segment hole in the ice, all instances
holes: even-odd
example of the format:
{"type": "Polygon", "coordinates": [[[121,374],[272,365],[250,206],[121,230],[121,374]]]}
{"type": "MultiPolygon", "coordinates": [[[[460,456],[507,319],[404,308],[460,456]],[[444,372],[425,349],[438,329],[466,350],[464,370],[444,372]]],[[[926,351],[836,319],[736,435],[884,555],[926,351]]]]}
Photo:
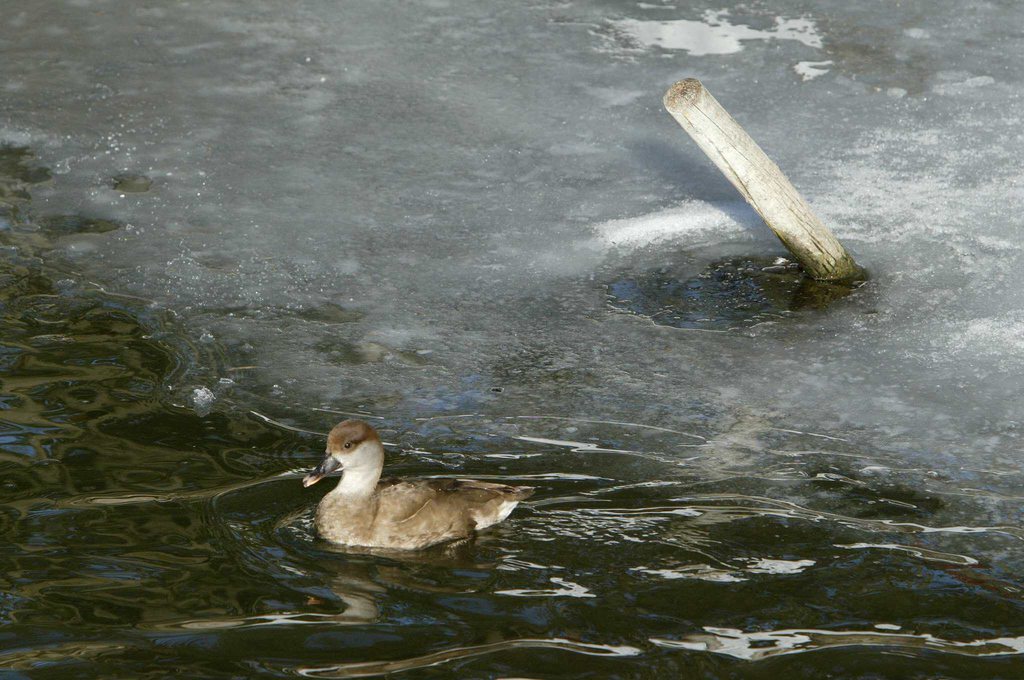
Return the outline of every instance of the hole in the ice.
{"type": "Polygon", "coordinates": [[[712,263],[696,276],[688,266],[666,267],[640,272],[627,271],[607,285],[609,301],[613,307],[650,318],[656,324],[682,328],[723,330],[731,328],[748,327],[768,321],[783,319],[803,310],[823,310],[831,303],[848,295],[862,283],[842,284],[816,281],[805,276],[798,265],[783,258],[758,256],[754,257],[736,257],[712,263]]]}
{"type": "Polygon", "coordinates": [[[340,305],[333,303],[326,303],[318,306],[306,308],[298,313],[301,318],[313,321],[318,321],[331,324],[344,323],[351,323],[359,321],[365,317],[365,312],[358,310],[346,308],[340,305]]]}
{"type": "Polygon", "coordinates": [[[14,225],[23,221],[26,216],[23,212],[25,207],[31,198],[29,191],[30,186],[47,182],[52,178],[52,173],[48,168],[38,165],[32,152],[26,147],[22,147],[0,144],[0,231],[10,230],[14,225]]]}
{"type": "Polygon", "coordinates": [[[364,364],[388,362],[417,367],[428,365],[430,361],[425,353],[409,350],[395,349],[379,343],[370,341],[353,342],[327,337],[315,345],[315,349],[326,355],[331,362],[337,365],[354,364],[364,364]]]}
{"type": "Polygon", "coordinates": [[[147,192],[152,186],[152,180],[148,177],[144,175],[127,173],[118,175],[112,178],[112,186],[114,190],[127,193],[140,193],[147,192]]]}
{"type": "Polygon", "coordinates": [[[109,219],[88,217],[68,214],[70,215],[53,215],[40,218],[37,223],[43,230],[57,236],[88,233],[96,234],[109,232],[122,228],[122,224],[109,219]]]}
{"type": "Polygon", "coordinates": [[[32,151],[26,147],[0,145],[0,186],[8,186],[16,182],[27,185],[45,183],[53,177],[49,169],[38,164],[32,151]]]}

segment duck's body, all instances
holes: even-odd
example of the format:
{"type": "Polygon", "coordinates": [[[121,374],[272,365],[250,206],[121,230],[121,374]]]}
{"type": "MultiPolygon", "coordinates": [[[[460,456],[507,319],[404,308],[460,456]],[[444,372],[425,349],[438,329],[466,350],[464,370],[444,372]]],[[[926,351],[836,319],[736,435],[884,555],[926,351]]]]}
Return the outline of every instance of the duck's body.
{"type": "Polygon", "coordinates": [[[366,423],[349,420],[337,425],[329,435],[326,457],[319,467],[303,480],[307,487],[336,469],[344,468],[344,475],[338,486],[324,497],[317,508],[315,524],[320,535],[331,542],[350,546],[413,550],[448,541],[470,537],[474,532],[504,520],[520,501],[532,495],[534,488],[490,483],[471,480],[436,479],[403,480],[395,479],[379,480],[383,468],[384,450],[377,433],[366,423]]]}
{"type": "Polygon", "coordinates": [[[530,495],[532,489],[466,480],[445,479],[404,481],[393,479],[380,482],[369,497],[354,498],[334,492],[327,494],[317,508],[316,525],[321,536],[331,542],[355,546],[401,549],[417,549],[443,542],[470,537],[475,532],[504,520],[521,499],[530,495]]]}

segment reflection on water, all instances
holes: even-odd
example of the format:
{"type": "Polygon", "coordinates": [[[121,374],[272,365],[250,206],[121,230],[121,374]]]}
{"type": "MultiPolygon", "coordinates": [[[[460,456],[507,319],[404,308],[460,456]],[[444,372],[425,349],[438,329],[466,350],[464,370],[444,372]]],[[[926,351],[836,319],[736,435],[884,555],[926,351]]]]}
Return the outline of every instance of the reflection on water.
{"type": "Polygon", "coordinates": [[[845,437],[780,428],[758,418],[667,427],[562,414],[508,414],[419,419],[387,413],[370,414],[390,442],[389,473],[526,481],[541,488],[509,521],[469,541],[414,553],[340,550],[315,538],[310,515],[323,490],[303,490],[301,472],[318,461],[334,411],[275,405],[272,418],[220,400],[204,415],[174,403],[190,391],[189,368],[217,363],[182,341],[164,316],[142,301],[110,295],[50,270],[31,257],[30,186],[49,177],[19,151],[0,157],[8,247],[0,271],[0,668],[47,676],[234,677],[255,675],[355,677],[402,673],[467,677],[773,677],[796,671],[804,677],[904,675],[923,672],[950,677],[1011,676],[1024,634],[1016,472],[976,470],[951,478],[935,470],[901,468],[896,460],[845,437]]]}
{"type": "Polygon", "coordinates": [[[706,627],[707,635],[694,635],[681,640],[652,639],[653,643],[663,647],[712,652],[745,660],[760,660],[775,656],[820,650],[832,647],[879,647],[943,651],[949,653],[971,656],[999,656],[1024,654],[1024,637],[982,639],[960,642],[947,640],[928,634],[920,635],[867,631],[785,630],[747,633],[734,629],[706,627]]]}

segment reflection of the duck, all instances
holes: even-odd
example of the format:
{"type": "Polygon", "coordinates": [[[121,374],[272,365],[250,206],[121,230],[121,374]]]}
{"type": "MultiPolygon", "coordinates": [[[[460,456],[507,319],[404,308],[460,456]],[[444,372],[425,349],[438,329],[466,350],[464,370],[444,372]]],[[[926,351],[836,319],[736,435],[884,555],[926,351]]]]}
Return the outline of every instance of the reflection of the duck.
{"type": "Polygon", "coordinates": [[[451,577],[452,572],[458,570],[491,570],[498,562],[481,559],[481,550],[471,541],[462,541],[421,552],[411,552],[335,547],[319,543],[315,550],[321,555],[317,562],[324,587],[320,593],[308,594],[306,602],[310,609],[339,609],[332,612],[321,611],[281,612],[247,616],[197,619],[178,623],[174,627],[193,629],[220,629],[280,625],[363,625],[382,622],[385,618],[381,603],[388,592],[396,590],[430,593],[464,593],[471,590],[451,577]]]}
{"type": "Polygon", "coordinates": [[[338,620],[344,623],[366,623],[378,621],[381,617],[378,601],[387,592],[395,589],[408,591],[455,594],[466,592],[466,588],[460,586],[449,578],[451,571],[459,569],[493,569],[494,561],[483,562],[473,541],[464,540],[419,552],[400,551],[364,548],[327,548],[339,557],[330,564],[336,572],[330,580],[330,589],[347,607],[338,620]],[[443,572],[444,578],[432,576],[437,569],[443,572]]]}
{"type": "Polygon", "coordinates": [[[377,603],[379,597],[387,590],[368,578],[362,578],[349,574],[343,574],[335,577],[331,582],[330,589],[345,605],[344,611],[339,614],[333,616],[331,620],[340,624],[363,624],[375,622],[381,618],[380,609],[377,603]]]}
{"type": "MultiPolygon", "coordinates": [[[[346,624],[382,622],[384,618],[378,605],[383,594],[396,589],[436,594],[477,592],[481,591],[480,578],[460,579],[459,574],[487,572],[516,560],[500,554],[490,542],[492,536],[482,535],[473,540],[465,540],[417,552],[392,551],[375,549],[352,549],[328,548],[339,557],[331,563],[336,573],[331,580],[331,590],[348,608],[333,621],[346,624]]],[[[556,637],[546,638],[507,638],[496,631],[487,634],[482,644],[457,645],[428,654],[375,661],[357,661],[293,667],[286,670],[304,677],[327,678],[369,677],[428,668],[456,661],[519,649],[546,649],[590,656],[625,657],[640,655],[641,649],[626,645],[603,645],[556,637]]]]}

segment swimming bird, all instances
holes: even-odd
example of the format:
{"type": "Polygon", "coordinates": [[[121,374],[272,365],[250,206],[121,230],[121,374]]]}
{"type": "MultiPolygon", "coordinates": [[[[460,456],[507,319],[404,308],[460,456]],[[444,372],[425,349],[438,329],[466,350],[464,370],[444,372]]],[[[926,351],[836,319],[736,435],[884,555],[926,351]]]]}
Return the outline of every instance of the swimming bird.
{"type": "Polygon", "coordinates": [[[343,475],[336,488],[324,496],[317,508],[315,522],[319,534],[328,541],[349,546],[411,550],[421,549],[436,544],[470,537],[476,531],[504,521],[520,501],[534,494],[534,488],[458,479],[381,479],[384,461],[384,448],[376,430],[366,423],[356,420],[346,420],[335,426],[328,435],[325,458],[302,482],[308,488],[334,471],[343,470],[343,475]]]}

